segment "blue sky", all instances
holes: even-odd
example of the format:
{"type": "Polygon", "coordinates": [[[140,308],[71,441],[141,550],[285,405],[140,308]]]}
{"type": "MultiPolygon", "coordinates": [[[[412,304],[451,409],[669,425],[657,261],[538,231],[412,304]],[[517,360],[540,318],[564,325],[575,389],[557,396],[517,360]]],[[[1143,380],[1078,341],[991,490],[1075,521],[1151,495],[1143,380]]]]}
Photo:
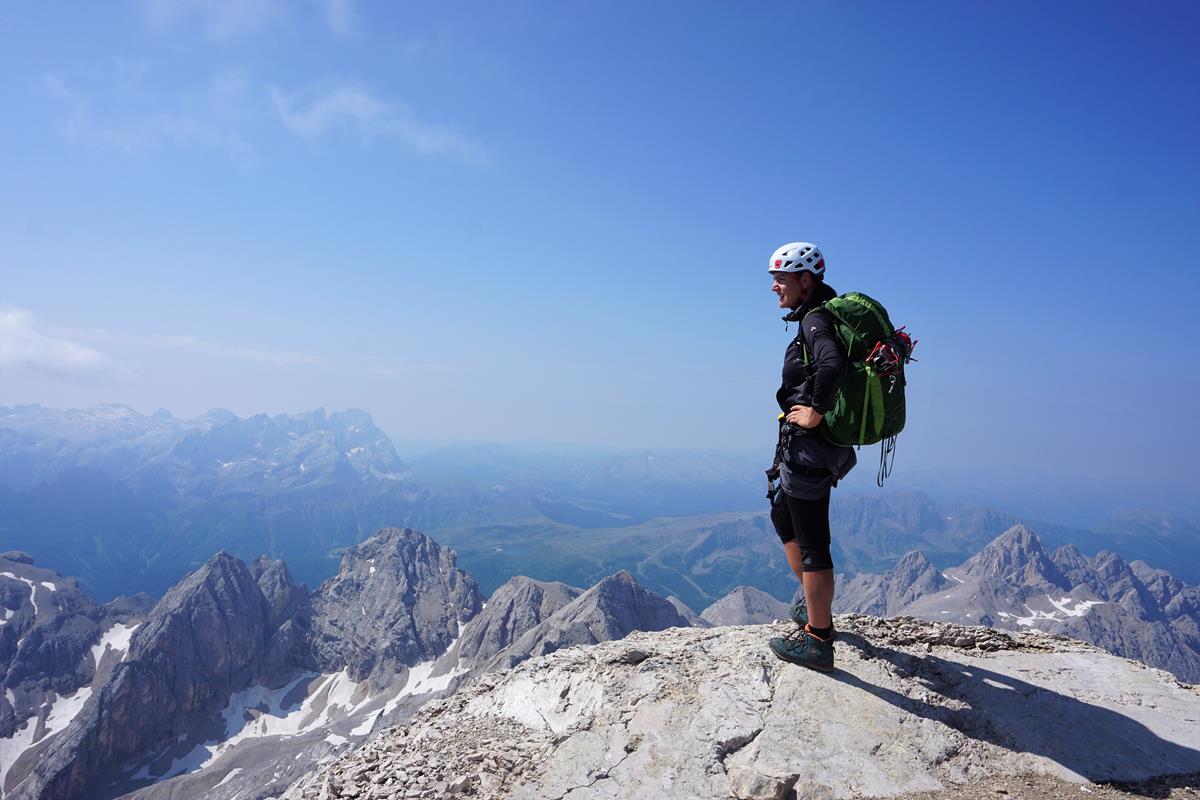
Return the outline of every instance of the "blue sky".
{"type": "Polygon", "coordinates": [[[112,401],[189,416],[220,406],[242,414],[360,406],[400,440],[563,441],[609,445],[769,452],[784,333],[764,269],[768,254],[783,241],[814,240],[826,252],[832,286],[877,295],[920,339],[895,484],[948,479],[1084,488],[1188,505],[1200,487],[1185,458],[1200,446],[1193,419],[1200,382],[1190,363],[1200,229],[1198,8],[1193,3],[757,3],[402,3],[149,0],[100,4],[5,4],[0,14],[0,336],[0,402],[72,407],[112,401]]]}

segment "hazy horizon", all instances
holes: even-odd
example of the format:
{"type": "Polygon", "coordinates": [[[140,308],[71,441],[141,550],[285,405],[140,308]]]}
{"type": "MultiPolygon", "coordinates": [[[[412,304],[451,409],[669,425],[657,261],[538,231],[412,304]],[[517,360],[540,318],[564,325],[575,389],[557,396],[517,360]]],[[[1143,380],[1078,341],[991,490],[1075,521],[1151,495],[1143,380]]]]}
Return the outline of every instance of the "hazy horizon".
{"type": "MultiPolygon", "coordinates": [[[[940,473],[907,465],[901,455],[892,475],[881,489],[875,484],[877,446],[859,448],[860,465],[842,484],[837,493],[870,495],[881,492],[920,491],[941,504],[958,503],[983,506],[1048,523],[1087,528],[1125,511],[1150,511],[1200,523],[1200,512],[1193,493],[1163,485],[1099,484],[1072,480],[1069,475],[1050,482],[1045,475],[1001,469],[964,476],[950,471],[940,473]]],[[[482,449],[499,451],[498,455],[525,459],[611,457],[633,457],[644,453],[709,455],[743,462],[756,478],[760,464],[765,469],[770,458],[755,450],[723,450],[711,448],[657,448],[540,440],[441,439],[402,437],[379,426],[392,442],[400,459],[418,467],[423,459],[441,457],[464,449],[476,455],[482,449]]],[[[322,409],[327,415],[349,410],[312,407],[295,412],[260,411],[246,414],[219,407],[205,411],[230,410],[242,419],[258,415],[305,414],[322,409]]],[[[131,404],[117,402],[97,405],[122,406],[147,417],[164,409],[180,420],[193,420],[205,415],[185,416],[168,409],[137,408],[131,404]]],[[[729,509],[760,512],[763,508],[729,509]]],[[[77,408],[58,411],[86,411],[90,408],[77,408]]],[[[370,409],[355,409],[373,416],[370,409]]]]}

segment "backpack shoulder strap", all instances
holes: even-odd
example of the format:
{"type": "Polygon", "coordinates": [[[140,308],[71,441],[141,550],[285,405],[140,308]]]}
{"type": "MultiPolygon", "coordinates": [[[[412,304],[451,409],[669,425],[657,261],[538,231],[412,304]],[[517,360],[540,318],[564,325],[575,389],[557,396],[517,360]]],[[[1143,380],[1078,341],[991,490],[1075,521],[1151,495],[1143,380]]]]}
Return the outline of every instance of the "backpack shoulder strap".
{"type": "Polygon", "coordinates": [[[804,321],[816,314],[823,312],[831,319],[834,329],[835,337],[841,345],[844,354],[849,353],[849,344],[838,336],[841,329],[845,327],[844,320],[837,314],[835,310],[829,307],[827,301],[812,308],[801,318],[797,338],[801,342],[804,364],[808,365],[810,361],[810,350],[804,335],[804,321]]]}

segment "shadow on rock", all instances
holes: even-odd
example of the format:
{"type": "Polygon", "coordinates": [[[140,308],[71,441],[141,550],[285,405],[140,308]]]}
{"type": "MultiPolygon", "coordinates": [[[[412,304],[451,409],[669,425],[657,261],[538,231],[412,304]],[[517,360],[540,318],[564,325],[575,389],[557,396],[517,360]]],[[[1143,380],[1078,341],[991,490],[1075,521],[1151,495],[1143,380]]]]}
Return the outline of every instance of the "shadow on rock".
{"type": "Polygon", "coordinates": [[[869,693],[909,713],[943,723],[969,737],[1014,751],[1039,755],[1054,762],[1082,778],[1095,783],[1122,783],[1122,789],[1148,797],[1166,797],[1160,787],[1175,784],[1159,776],[1182,776],[1200,771],[1200,751],[1163,739],[1141,723],[1114,710],[1089,703],[976,665],[949,661],[931,654],[917,656],[876,644],[853,632],[839,633],[839,646],[857,648],[867,659],[881,659],[889,663],[898,676],[919,682],[926,690],[957,702],[941,705],[869,683],[844,670],[836,670],[830,677],[869,693]]]}

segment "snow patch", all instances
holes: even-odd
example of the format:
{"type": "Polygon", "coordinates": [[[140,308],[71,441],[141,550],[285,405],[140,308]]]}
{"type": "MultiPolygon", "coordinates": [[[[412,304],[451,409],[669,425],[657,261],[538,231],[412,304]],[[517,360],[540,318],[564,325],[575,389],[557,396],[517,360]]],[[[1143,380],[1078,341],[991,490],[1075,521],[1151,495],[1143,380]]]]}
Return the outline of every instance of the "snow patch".
{"type": "MultiPolygon", "coordinates": [[[[45,719],[42,736],[37,737],[39,715],[30,716],[21,728],[17,729],[11,737],[0,739],[0,797],[4,796],[3,790],[9,769],[32,746],[65,729],[80,711],[93,692],[89,686],[77,690],[72,696],[55,698],[45,719]]],[[[15,699],[10,688],[6,690],[6,696],[11,704],[15,705],[15,699]]]]}
{"type": "Polygon", "coordinates": [[[35,598],[36,586],[32,580],[18,576],[10,572],[0,572],[0,576],[7,577],[25,583],[30,589],[30,601],[33,607],[34,615],[35,620],[38,614],[38,606],[35,598]]]}
{"type": "Polygon", "coordinates": [[[94,668],[98,669],[104,657],[108,651],[120,652],[122,662],[127,656],[132,636],[138,626],[117,623],[106,631],[99,642],[91,647],[91,652],[94,668]]]}
{"type": "Polygon", "coordinates": [[[1103,601],[1082,600],[1076,601],[1069,597],[1063,597],[1057,601],[1047,593],[1046,598],[1055,610],[1051,611],[1033,610],[1027,603],[1023,606],[1030,615],[1026,616],[1010,614],[1006,612],[998,612],[999,616],[1007,620],[1011,620],[1018,625],[1026,627],[1033,627],[1037,622],[1048,621],[1060,621],[1069,617],[1081,617],[1089,611],[1094,606],[1104,604],[1103,601]],[[1074,602],[1074,609],[1070,606],[1074,602]]]}
{"type": "Polygon", "coordinates": [[[1089,611],[1093,606],[1104,604],[1104,601],[1083,600],[1077,601],[1069,597],[1063,597],[1057,602],[1047,594],[1047,598],[1054,607],[1068,617],[1081,617],[1089,611]],[[1074,608],[1069,607],[1072,603],[1076,604],[1074,608]]]}
{"type": "MultiPolygon", "coordinates": [[[[469,671],[466,667],[460,667],[450,671],[443,675],[433,677],[432,673],[437,662],[436,660],[422,662],[410,668],[408,679],[402,690],[387,703],[382,711],[385,715],[394,712],[405,697],[439,691],[443,691],[448,688],[452,680],[469,671]]],[[[447,647],[447,652],[452,651],[457,639],[447,647]]]]}
{"type": "Polygon", "coordinates": [[[5,783],[9,769],[28,748],[34,744],[34,737],[37,725],[37,715],[29,718],[21,728],[17,729],[11,737],[0,739],[0,792],[5,783]]]}
{"type": "Polygon", "coordinates": [[[92,687],[81,687],[71,696],[61,697],[56,699],[45,722],[46,730],[43,738],[46,738],[66,728],[82,709],[87,700],[92,694],[92,687]]]}
{"type": "Polygon", "coordinates": [[[337,747],[347,742],[348,738],[332,733],[325,737],[325,741],[335,747],[337,747]]]}
{"type": "Polygon", "coordinates": [[[40,585],[52,592],[57,591],[57,587],[55,583],[47,581],[42,581],[40,585]]]}
{"type": "Polygon", "coordinates": [[[942,572],[941,574],[944,578],[958,582],[960,584],[964,584],[965,582],[964,580],[955,576],[947,574],[946,572],[942,572]]]}
{"type": "Polygon", "coordinates": [[[278,689],[271,690],[261,686],[253,686],[234,694],[221,713],[224,723],[224,739],[208,740],[172,763],[159,779],[164,779],[206,768],[242,741],[275,736],[289,738],[305,734],[335,722],[354,718],[371,699],[363,685],[351,679],[348,672],[344,671],[325,675],[308,674],[278,689]],[[312,689],[303,700],[284,707],[284,699],[306,682],[312,689]]]}

